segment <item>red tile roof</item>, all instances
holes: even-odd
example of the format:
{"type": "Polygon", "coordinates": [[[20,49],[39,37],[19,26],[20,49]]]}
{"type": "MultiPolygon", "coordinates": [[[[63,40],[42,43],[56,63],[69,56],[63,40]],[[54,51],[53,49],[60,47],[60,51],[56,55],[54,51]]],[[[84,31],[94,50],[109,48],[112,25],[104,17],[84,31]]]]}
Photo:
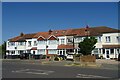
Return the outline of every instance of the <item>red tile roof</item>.
{"type": "Polygon", "coordinates": [[[120,30],[107,27],[103,26],[99,26],[101,27],[93,27],[87,28],[89,33],[87,35],[86,28],[73,29],[61,30],[54,30],[50,32],[49,31],[47,32],[41,32],[30,34],[25,34],[22,36],[18,36],[8,40],[13,41],[24,41],[26,39],[34,38],[38,38],[40,36],[45,37],[43,38],[47,39],[52,35],[56,36],[54,37],[63,36],[69,35],[73,36],[71,35],[82,36],[88,36],[86,35],[93,36],[97,36],[102,34],[103,33],[111,33],[120,32],[120,30]]]}
{"type": "Polygon", "coordinates": [[[57,40],[57,38],[53,36],[51,36],[47,39],[50,40],[57,40]]]}
{"type": "Polygon", "coordinates": [[[44,40],[46,40],[42,37],[39,37],[37,40],[39,41],[44,40]]]}
{"type": "Polygon", "coordinates": [[[103,45],[103,48],[120,48],[120,45],[116,45],[115,44],[111,45],[103,45]]]}
{"type": "Polygon", "coordinates": [[[39,38],[37,37],[41,36],[47,39],[50,35],[49,32],[39,32],[33,37],[35,38],[39,38]]]}
{"type": "Polygon", "coordinates": [[[14,42],[15,42],[23,37],[19,36],[18,36],[10,39],[9,40],[9,41],[14,42]]]}
{"type": "Polygon", "coordinates": [[[62,45],[58,45],[58,49],[73,49],[73,45],[68,45],[60,44],[62,45]]]}
{"type": "Polygon", "coordinates": [[[32,47],[31,50],[37,50],[37,47],[32,47]]]}
{"type": "Polygon", "coordinates": [[[26,41],[25,39],[29,39],[33,38],[36,34],[37,33],[33,33],[31,34],[24,34],[23,36],[19,36],[9,39],[9,41],[13,42],[26,41]]]}

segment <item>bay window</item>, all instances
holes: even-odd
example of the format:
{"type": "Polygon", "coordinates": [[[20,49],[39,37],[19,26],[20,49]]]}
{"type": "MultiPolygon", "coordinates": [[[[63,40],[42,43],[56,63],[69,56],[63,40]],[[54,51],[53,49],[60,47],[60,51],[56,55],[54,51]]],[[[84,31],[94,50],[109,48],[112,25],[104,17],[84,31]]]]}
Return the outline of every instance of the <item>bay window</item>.
{"type": "Polygon", "coordinates": [[[49,50],[48,49],[48,54],[57,54],[57,50],[53,49],[49,50]]]}
{"type": "Polygon", "coordinates": [[[38,45],[45,45],[46,43],[44,40],[42,41],[38,41],[38,45]]]}
{"type": "Polygon", "coordinates": [[[38,54],[45,54],[45,50],[44,49],[40,49],[36,52],[38,52],[38,54]]]}
{"type": "Polygon", "coordinates": [[[49,41],[50,46],[52,43],[52,45],[57,44],[57,40],[49,40],[49,41]]]}
{"type": "Polygon", "coordinates": [[[15,46],[15,42],[10,42],[9,45],[11,46],[15,46]]]}
{"type": "Polygon", "coordinates": [[[24,42],[18,42],[18,45],[22,45],[20,46],[24,45],[24,42]]]}

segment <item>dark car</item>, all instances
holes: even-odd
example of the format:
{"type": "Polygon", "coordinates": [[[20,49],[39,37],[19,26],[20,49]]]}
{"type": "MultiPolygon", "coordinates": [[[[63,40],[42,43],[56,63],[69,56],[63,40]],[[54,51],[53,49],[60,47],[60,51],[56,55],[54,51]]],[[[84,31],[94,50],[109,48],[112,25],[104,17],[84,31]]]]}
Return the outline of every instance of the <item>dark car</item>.
{"type": "Polygon", "coordinates": [[[66,59],[66,56],[62,55],[57,56],[60,57],[64,60],[66,59]]]}
{"type": "Polygon", "coordinates": [[[32,53],[21,53],[20,55],[20,59],[29,59],[29,55],[32,53]]]}

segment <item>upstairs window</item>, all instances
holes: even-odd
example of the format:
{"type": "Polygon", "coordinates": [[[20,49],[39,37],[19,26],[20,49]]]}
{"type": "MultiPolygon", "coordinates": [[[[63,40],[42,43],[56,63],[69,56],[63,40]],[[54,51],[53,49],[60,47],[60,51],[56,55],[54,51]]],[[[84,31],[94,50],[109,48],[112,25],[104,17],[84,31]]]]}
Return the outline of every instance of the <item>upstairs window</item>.
{"type": "Polygon", "coordinates": [[[44,40],[40,41],[38,41],[38,45],[45,45],[46,44],[44,40]]]}
{"type": "Polygon", "coordinates": [[[106,36],[106,42],[110,42],[111,40],[110,36],[106,36]]]}
{"type": "Polygon", "coordinates": [[[37,41],[34,41],[34,46],[37,46],[37,41]]]}
{"type": "Polygon", "coordinates": [[[99,41],[97,42],[101,42],[101,36],[99,36],[97,40],[99,41]]]}
{"type": "Polygon", "coordinates": [[[9,42],[10,46],[15,46],[15,42],[10,42],[10,44],[9,42]]]}
{"type": "Polygon", "coordinates": [[[117,36],[116,38],[118,43],[119,41],[120,43],[120,36],[117,36]]]}
{"type": "Polygon", "coordinates": [[[61,44],[64,44],[65,43],[65,39],[61,39],[61,44]]]}
{"type": "Polygon", "coordinates": [[[69,43],[73,42],[72,38],[68,38],[67,41],[69,43]]]}
{"type": "Polygon", "coordinates": [[[31,41],[28,41],[28,47],[31,47],[31,41]]]}
{"type": "Polygon", "coordinates": [[[24,45],[24,42],[18,42],[18,45],[24,45]]]}
{"type": "Polygon", "coordinates": [[[81,42],[83,40],[82,37],[77,37],[79,38],[75,38],[75,42],[81,42]]]}
{"type": "Polygon", "coordinates": [[[57,40],[49,40],[49,44],[53,44],[51,45],[57,44],[57,40]]]}

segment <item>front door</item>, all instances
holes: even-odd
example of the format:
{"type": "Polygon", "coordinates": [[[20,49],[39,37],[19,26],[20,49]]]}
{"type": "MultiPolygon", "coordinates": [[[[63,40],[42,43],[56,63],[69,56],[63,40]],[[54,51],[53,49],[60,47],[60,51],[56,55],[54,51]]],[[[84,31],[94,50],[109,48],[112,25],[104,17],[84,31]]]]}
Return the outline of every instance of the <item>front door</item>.
{"type": "Polygon", "coordinates": [[[110,59],[110,49],[106,49],[106,59],[110,59]]]}
{"type": "Polygon", "coordinates": [[[33,58],[35,58],[35,51],[33,51],[33,58]]]}

